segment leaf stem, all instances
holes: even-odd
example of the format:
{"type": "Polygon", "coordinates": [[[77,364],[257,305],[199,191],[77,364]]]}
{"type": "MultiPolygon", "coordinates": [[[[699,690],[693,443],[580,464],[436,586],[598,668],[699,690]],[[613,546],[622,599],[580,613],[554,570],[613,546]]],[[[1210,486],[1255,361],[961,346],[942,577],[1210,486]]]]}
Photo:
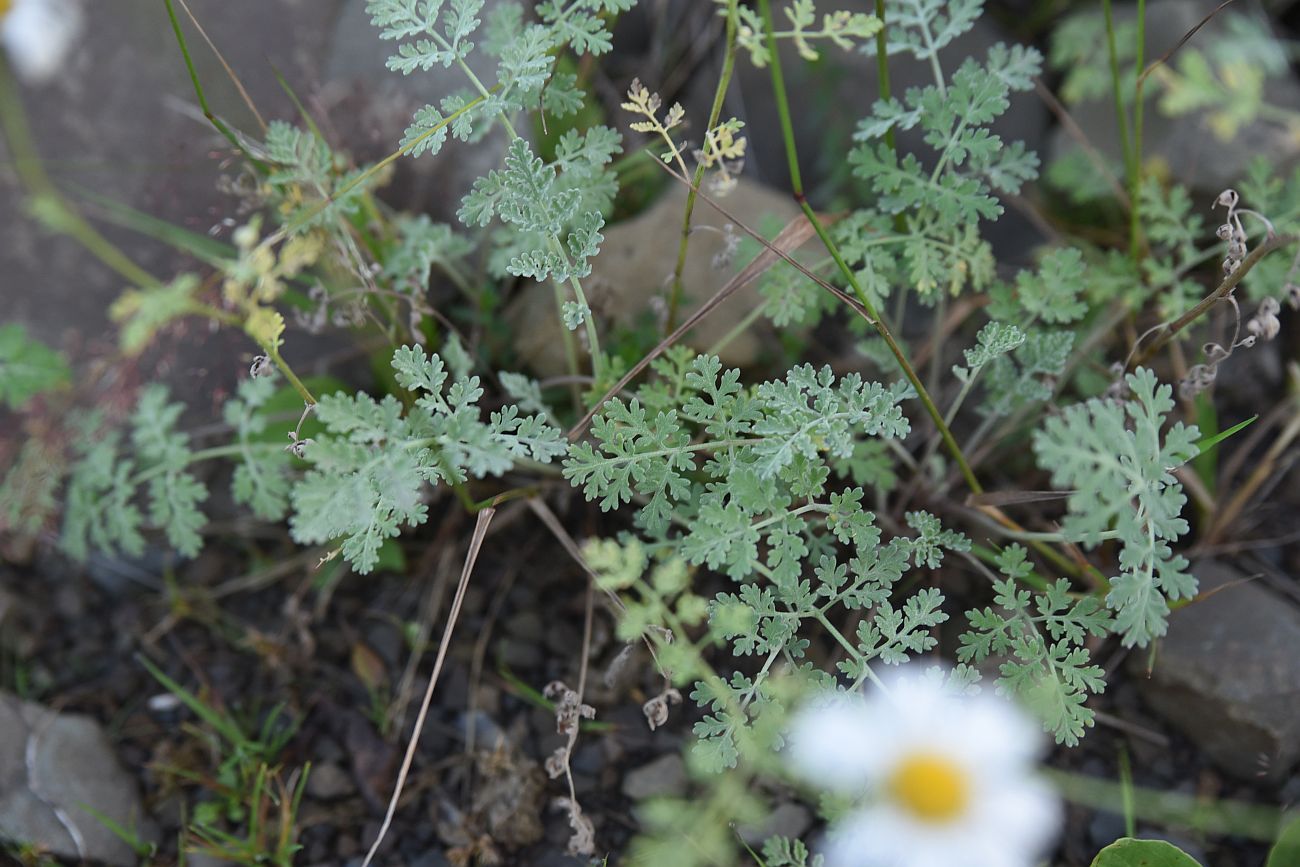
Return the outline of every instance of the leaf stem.
{"type": "MultiPolygon", "coordinates": [[[[1135,102],[1133,112],[1133,148],[1129,195],[1132,206],[1130,210],[1130,256],[1135,262],[1139,259],[1142,249],[1142,236],[1140,220],[1141,203],[1140,190],[1142,180],[1143,122],[1144,103],[1143,92],[1144,77],[1139,75],[1135,84],[1135,102]]],[[[1145,0],[1137,0],[1137,25],[1135,70],[1143,70],[1145,51],[1145,0]]]]}
{"type": "MultiPolygon", "coordinates": [[[[699,187],[707,168],[701,160],[696,167],[692,183],[688,188],[680,239],[670,292],[664,334],[671,334],[675,327],[683,293],[682,277],[685,265],[691,229],[692,218],[699,187]]],[[[728,0],[727,17],[723,65],[715,92],[706,129],[706,135],[717,126],[725,97],[733,73],[737,44],[738,20],[738,0],[728,0]]]]}
{"type": "Polygon", "coordinates": [[[7,63],[0,58],[0,123],[19,178],[31,197],[30,205],[36,217],[49,228],[72,237],[103,263],[134,285],[142,288],[159,286],[161,282],[135,263],[93,227],[68,203],[44,170],[37,152],[18,91],[7,63]]]}
{"type": "Polygon", "coordinates": [[[1134,173],[1132,165],[1132,153],[1127,113],[1124,107],[1116,34],[1113,17],[1112,0],[1103,0],[1103,6],[1112,89],[1112,93],[1120,138],[1120,148],[1124,159],[1129,187],[1131,192],[1134,173]]]}
{"type": "Polygon", "coordinates": [[[804,194],[787,94],[774,34],[770,0],[759,0],[770,54],[769,64],[774,94],[780,119],[794,197],[871,320],[872,324],[890,349],[905,376],[914,387],[923,406],[935,425],[972,493],[982,493],[984,489],[973,472],[938,408],[878,312],[865,293],[852,269],[847,264],[804,194]]]}
{"type": "MultiPolygon", "coordinates": [[[[892,97],[892,92],[888,56],[888,45],[885,0],[875,0],[875,15],[880,23],[880,28],[876,34],[877,71],[879,99],[887,103],[892,97]]],[[[885,134],[885,141],[890,150],[897,154],[896,131],[892,124],[885,134]]],[[[902,219],[900,214],[896,219],[902,219]]]]}
{"type": "Polygon", "coordinates": [[[277,347],[263,345],[263,348],[267,355],[284,375],[291,385],[307,404],[315,406],[317,401],[305,385],[294,372],[282,357],[277,347]]]}
{"type": "Polygon", "coordinates": [[[203,114],[212,125],[261,175],[269,174],[268,166],[254,157],[226,124],[211,110],[188,48],[187,42],[180,25],[172,0],[164,0],[169,18],[203,114]]]}

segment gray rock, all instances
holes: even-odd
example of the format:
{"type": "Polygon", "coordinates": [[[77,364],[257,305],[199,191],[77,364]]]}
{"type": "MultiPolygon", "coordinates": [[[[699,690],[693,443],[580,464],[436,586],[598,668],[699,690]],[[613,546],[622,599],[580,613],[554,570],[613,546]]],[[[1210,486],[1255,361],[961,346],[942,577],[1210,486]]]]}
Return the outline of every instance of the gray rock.
{"type": "MultiPolygon", "coordinates": [[[[1211,561],[1202,561],[1193,570],[1200,580],[1202,594],[1219,587],[1219,591],[1171,615],[1168,634],[1159,646],[1151,681],[1142,694],[1154,710],[1196,742],[1219,768],[1244,780],[1282,780],[1300,756],[1300,636],[1300,609],[1230,567],[1211,561]]],[[[1146,654],[1131,657],[1134,668],[1145,666],[1146,654]]]]}
{"type": "Polygon", "coordinates": [[[740,838],[749,846],[759,846],[768,838],[777,835],[793,839],[801,839],[814,822],[811,811],[803,805],[795,802],[787,801],[779,804],[758,824],[743,826],[739,829],[740,838]]]}
{"type": "Polygon", "coordinates": [[[623,794],[634,801],[660,796],[679,796],[685,793],[687,786],[687,779],[685,766],[681,756],[674,752],[664,755],[647,764],[630,771],[625,777],[622,786],[623,794]]]}
{"type": "Polygon", "coordinates": [[[308,777],[305,791],[309,797],[325,801],[338,799],[357,793],[357,788],[350,774],[338,765],[331,762],[325,762],[313,767],[308,777]]]}
{"type": "Polygon", "coordinates": [[[143,814],[135,780],[122,769],[102,728],[87,716],[59,713],[0,692],[0,835],[20,842],[36,844],[57,856],[98,861],[111,865],[134,865],[137,859],[131,849],[83,807],[89,807],[127,828],[141,828],[142,839],[151,839],[151,832],[142,824],[143,814]]]}
{"type": "Polygon", "coordinates": [[[185,864],[189,867],[238,867],[234,863],[209,854],[199,853],[187,854],[185,864]]]}
{"type": "MultiPolygon", "coordinates": [[[[616,327],[633,328],[654,309],[651,299],[664,298],[673,273],[687,192],[676,183],[642,214],[602,229],[605,238],[600,253],[592,262],[592,274],[582,282],[596,317],[616,327]]],[[[531,282],[509,306],[505,315],[515,337],[515,349],[533,370],[547,377],[565,372],[564,351],[553,291],[531,282]]],[[[693,216],[693,232],[683,273],[683,284],[686,289],[681,319],[715,294],[745,263],[740,261],[718,268],[713,261],[726,248],[728,220],[704,201],[697,201],[693,216]]],[[[779,229],[799,211],[791,198],[743,176],[737,186],[720,203],[727,211],[757,230],[770,218],[779,229]]],[[[724,337],[763,300],[754,283],[727,300],[684,337],[683,342],[704,352],[724,337]]],[[[774,338],[774,332],[762,319],[727,343],[718,353],[725,365],[743,367],[754,362],[774,338]]]]}

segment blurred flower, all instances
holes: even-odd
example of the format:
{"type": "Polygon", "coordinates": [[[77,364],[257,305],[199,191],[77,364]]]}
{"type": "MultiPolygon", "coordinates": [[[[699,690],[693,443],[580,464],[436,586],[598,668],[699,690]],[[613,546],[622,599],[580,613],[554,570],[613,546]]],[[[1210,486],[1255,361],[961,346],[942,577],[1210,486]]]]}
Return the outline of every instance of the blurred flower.
{"type": "Polygon", "coordinates": [[[789,739],[789,756],[796,770],[811,782],[851,795],[866,793],[861,805],[846,813],[832,828],[826,853],[830,867],[1031,867],[1054,838],[1060,822],[1060,808],[1054,792],[1033,773],[1041,742],[1039,728],[1016,707],[992,695],[958,696],[934,678],[897,678],[869,698],[843,696],[797,715],[789,739]]]}
{"type": "Polygon", "coordinates": [[[0,0],[0,45],[18,76],[29,83],[40,84],[52,78],[62,67],[82,29],[81,9],[74,0],[0,0]]]}

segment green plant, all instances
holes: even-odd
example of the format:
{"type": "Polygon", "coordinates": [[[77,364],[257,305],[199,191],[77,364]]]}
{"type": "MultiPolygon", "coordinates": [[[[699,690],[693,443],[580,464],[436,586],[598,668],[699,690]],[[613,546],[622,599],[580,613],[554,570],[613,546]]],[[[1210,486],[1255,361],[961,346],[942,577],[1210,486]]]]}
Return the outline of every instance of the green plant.
{"type": "Polygon", "coordinates": [[[187,827],[187,850],[243,864],[272,864],[289,867],[299,847],[296,841],[296,814],[303,795],[310,765],[292,773],[286,780],[275,761],[295,731],[295,725],[284,722],[281,707],[272,708],[252,735],[234,715],[213,707],[172,679],[142,655],[138,660],[152,676],[215,733],[213,741],[218,757],[214,772],[177,767],[163,768],[181,779],[193,781],[210,792],[214,799],[198,802],[187,827]],[[226,830],[233,824],[239,831],[226,830]]]}
{"type": "MultiPolygon", "coordinates": [[[[665,274],[665,342],[642,355],[632,378],[585,286],[617,198],[623,137],[605,124],[564,130],[540,148],[519,133],[534,114],[568,119],[591,105],[573,59],[612,51],[611,21],[635,0],[586,0],[498,5],[484,23],[481,0],[370,0],[367,9],[382,38],[397,44],[388,67],[409,76],[439,65],[463,72],[466,86],[419,110],[391,158],[356,167],[310,124],[271,123],[260,142],[231,136],[248,158],[257,213],[235,231],[231,248],[207,256],[221,292],[192,274],[166,281],[139,275],[115,307],[126,352],[136,352],[176,317],[196,315],[246,332],[260,354],[222,413],[229,440],[199,449],[181,426],[182,410],[159,385],[143,389],[130,418],[76,438],[64,499],[63,547],[82,560],[93,551],[140,556],[153,529],[182,557],[204,545],[205,460],[232,461],[232,498],[264,521],[287,521],[293,539],[366,574],[380,567],[383,547],[430,520],[437,489],[471,513],[567,484],[610,515],[580,552],[598,587],[620,600],[618,636],[650,645],[665,688],[645,709],[653,728],[684,689],[702,710],[691,752],[704,789],[695,801],[663,800],[647,811],[633,853],[647,863],[725,863],[737,848],[727,826],[762,818],[757,782],[786,775],[776,760],[791,708],[811,698],[879,684],[881,671],[940,649],[939,625],[951,623],[950,573],[976,575],[981,599],[946,645],[959,663],[941,677],[953,691],[977,689],[982,664],[998,665],[986,686],[1024,702],[1059,744],[1075,746],[1095,720],[1089,701],[1106,687],[1092,650],[1102,641],[1147,648],[1165,633],[1171,607],[1196,597],[1196,580],[1176,546],[1190,531],[1180,468],[1216,443],[1180,419],[1161,351],[1217,302],[1234,311],[1232,339],[1203,346],[1204,362],[1176,374],[1182,398],[1205,392],[1225,358],[1276,336],[1280,299],[1300,300],[1288,266],[1270,253],[1295,242],[1300,222],[1300,173],[1278,179],[1264,163],[1218,201],[1226,221],[1212,234],[1188,191],[1145,174],[1141,158],[1141,69],[1124,73],[1142,29],[1073,22],[1061,31],[1053,60],[1087,58],[1091,71],[1066,78],[1066,93],[1113,90],[1124,127],[1126,182],[1104,188],[1127,203],[1122,242],[1106,248],[1079,240],[1038,251],[1036,264],[1004,280],[983,231],[1039,172],[1038,156],[992,131],[1014,94],[1034,89],[1043,61],[1035,49],[998,44],[952,67],[941,54],[982,14],[980,1],[887,0],[871,15],[790,3],[782,31],[769,2],[715,1],[726,22],[723,75],[698,148],[686,144],[686,111],[634,80],[623,104],[657,163],[690,189],[674,268],[665,274]],[[760,281],[761,314],[780,327],[833,320],[863,336],[851,362],[829,366],[786,357],[777,376],[750,376],[679,340],[676,329],[693,208],[734,184],[746,149],[740,120],[721,118],[722,97],[738,57],[769,70],[793,194],[822,251],[797,258],[736,218],[759,245],[742,276],[760,281]],[[806,61],[831,48],[875,52],[882,73],[901,55],[924,63],[932,80],[894,96],[887,80],[844,159],[870,196],[832,222],[806,201],[780,42],[806,61]],[[381,208],[372,191],[396,157],[433,158],[453,139],[482,143],[495,129],[504,142],[501,165],[474,181],[451,226],[381,208]],[[505,370],[491,340],[461,341],[458,326],[495,326],[498,292],[545,292],[548,283],[570,376],[558,389],[505,370]],[[317,396],[284,358],[295,324],[311,330],[332,322],[378,338],[381,395],[339,390],[317,396]],[[901,335],[903,315],[920,307],[931,321],[929,371],[901,335]],[[1065,512],[1007,513],[1043,478],[1061,490],[1065,512]],[[303,410],[296,427],[268,412],[279,375],[303,410]],[[438,310],[425,294],[432,274],[443,274],[461,307],[438,310]],[[917,130],[931,159],[898,151],[897,133],[917,130]],[[495,81],[483,82],[466,61],[477,51],[495,59],[495,81]],[[1134,342],[1113,340],[1119,324],[1157,323],[1134,342]],[[1260,308],[1243,317],[1243,280],[1260,308]],[[1207,281],[1202,266],[1222,257],[1222,273],[1207,281]],[[968,348],[944,356],[944,339],[968,348]]],[[[287,863],[301,782],[279,782],[272,764],[283,735],[252,736],[155,671],[155,675],[222,738],[221,790],[242,794],[246,835],[217,830],[218,815],[202,815],[194,836],[207,850],[240,861],[270,845],[275,863],[287,863]]],[[[0,330],[0,397],[15,406],[61,377],[15,373],[12,357],[51,361],[19,332],[0,330]]],[[[1165,108],[1208,103],[1196,62],[1187,58],[1165,108]]],[[[818,864],[799,841],[772,839],[761,857],[773,866],[818,864]]]]}

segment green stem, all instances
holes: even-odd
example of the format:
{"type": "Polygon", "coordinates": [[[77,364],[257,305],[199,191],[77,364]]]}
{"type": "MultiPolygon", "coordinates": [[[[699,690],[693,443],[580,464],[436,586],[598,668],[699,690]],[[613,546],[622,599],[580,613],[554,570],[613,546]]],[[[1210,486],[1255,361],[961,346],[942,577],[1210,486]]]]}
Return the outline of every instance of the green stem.
{"type": "MultiPolygon", "coordinates": [[[[1282,818],[1277,808],[1243,802],[1238,800],[1209,800],[1197,795],[1134,786],[1131,790],[1133,816],[1147,822],[1184,826],[1206,834],[1239,836],[1264,841],[1275,841],[1282,818]]],[[[1098,809],[1113,810],[1126,799],[1119,783],[1045,767],[1041,772],[1070,802],[1098,809]]]]}
{"type": "Polygon", "coordinates": [[[252,156],[230,129],[210,108],[189,51],[187,42],[176,14],[172,0],[164,0],[170,21],[179,46],[201,109],[208,120],[219,133],[230,142],[260,174],[265,175],[270,171],[266,165],[252,156]]]}
{"type": "Polygon", "coordinates": [[[1130,212],[1130,256],[1135,262],[1140,258],[1142,246],[1142,235],[1140,221],[1141,200],[1140,191],[1142,178],[1143,120],[1144,105],[1143,92],[1144,77],[1140,74],[1144,66],[1145,44],[1145,0],[1137,0],[1137,27],[1135,68],[1139,74],[1135,86],[1135,103],[1133,111],[1133,150],[1129,181],[1130,185],[1129,195],[1132,206],[1130,212]]]}
{"type": "MultiPolygon", "coordinates": [[[[880,100],[886,102],[892,99],[892,89],[888,57],[888,44],[885,0],[875,0],[875,15],[881,25],[876,35],[878,90],[880,100]]],[[[886,132],[884,139],[887,146],[896,156],[898,152],[896,130],[892,125],[886,132]]],[[[905,233],[907,228],[904,214],[894,214],[893,223],[896,232],[905,233]]],[[[899,287],[899,297],[905,299],[906,295],[906,287],[899,287]]],[[[895,324],[901,328],[901,318],[895,317],[895,324]]]]}
{"type": "MultiPolygon", "coordinates": [[[[186,461],[186,466],[204,461],[227,457],[246,455],[249,450],[283,450],[282,446],[274,443],[258,444],[251,444],[239,442],[229,444],[191,452],[186,461]]],[[[130,485],[137,486],[174,468],[166,464],[158,464],[141,471],[133,476],[130,481],[130,485]]]]}
{"type": "MultiPolygon", "coordinates": [[[[580,281],[573,275],[567,253],[557,239],[551,238],[552,249],[564,259],[566,270],[570,270],[569,283],[577,301],[587,312],[584,317],[585,330],[588,340],[593,375],[597,382],[601,382],[604,365],[604,357],[602,353],[597,330],[595,326],[594,315],[591,311],[584,291],[580,281]]],[[[567,332],[567,327],[562,325],[567,332]]]]}
{"type": "MultiPolygon", "coordinates": [[[[671,334],[675,328],[683,293],[682,277],[686,261],[693,213],[696,202],[698,189],[703,180],[706,168],[702,160],[696,167],[692,183],[688,190],[678,250],[670,292],[664,333],[671,334]]],[[[717,126],[734,67],[738,27],[738,0],[729,0],[728,5],[723,65],[714,96],[706,129],[706,135],[717,126]]]]}
{"type": "Polygon", "coordinates": [[[1112,92],[1120,138],[1120,145],[1126,168],[1126,175],[1132,190],[1132,178],[1134,173],[1131,165],[1132,153],[1129,136],[1128,117],[1124,107],[1118,53],[1111,0],[1103,0],[1103,6],[1112,88],[1112,92]]]}
{"type": "MultiPolygon", "coordinates": [[[[876,36],[877,69],[879,98],[887,103],[892,97],[890,73],[888,59],[888,45],[885,0],[875,0],[875,15],[881,26],[876,36]]],[[[897,153],[896,132],[892,126],[886,131],[885,141],[890,150],[897,153]]],[[[896,219],[902,218],[899,214],[896,219]]]]}
{"type": "Polygon", "coordinates": [[[832,636],[836,641],[862,668],[864,675],[879,687],[885,689],[879,678],[870,667],[869,663],[860,652],[830,621],[820,610],[814,610],[813,616],[832,636]]]}
{"type": "MultiPolygon", "coordinates": [[[[557,322],[560,332],[567,366],[572,380],[578,377],[579,366],[576,342],[574,335],[563,322],[562,312],[565,299],[562,285],[556,281],[552,280],[557,317],[557,322]]],[[[582,406],[581,390],[574,380],[569,387],[571,400],[575,412],[580,413],[582,406]]]]}
{"type": "Polygon", "coordinates": [[[711,346],[707,351],[706,355],[720,355],[721,351],[740,335],[744,333],[760,318],[766,313],[769,303],[765,301],[752,309],[731,329],[711,346]]]}
{"type": "Polygon", "coordinates": [[[308,405],[315,405],[317,401],[306,386],[298,377],[279,353],[278,348],[269,346],[262,346],[268,356],[285,376],[295,390],[308,405]]]}
{"type": "Polygon", "coordinates": [[[132,284],[142,288],[158,286],[161,282],[132,261],[85,220],[65,199],[45,172],[39,158],[19,95],[7,63],[0,59],[0,127],[3,131],[19,178],[31,197],[31,206],[35,215],[48,227],[71,237],[80,243],[93,255],[132,284]]]}
{"type": "Polygon", "coordinates": [[[870,317],[873,325],[884,340],[906,377],[913,386],[927,413],[933,421],[963,477],[973,493],[983,493],[983,487],[975,476],[941,413],[884,321],[866,295],[851,267],[846,263],[837,247],[804,195],[788,101],[779,56],[774,38],[770,0],[759,0],[767,36],[772,84],[782,130],[794,197],[864,309],[870,317]]]}

